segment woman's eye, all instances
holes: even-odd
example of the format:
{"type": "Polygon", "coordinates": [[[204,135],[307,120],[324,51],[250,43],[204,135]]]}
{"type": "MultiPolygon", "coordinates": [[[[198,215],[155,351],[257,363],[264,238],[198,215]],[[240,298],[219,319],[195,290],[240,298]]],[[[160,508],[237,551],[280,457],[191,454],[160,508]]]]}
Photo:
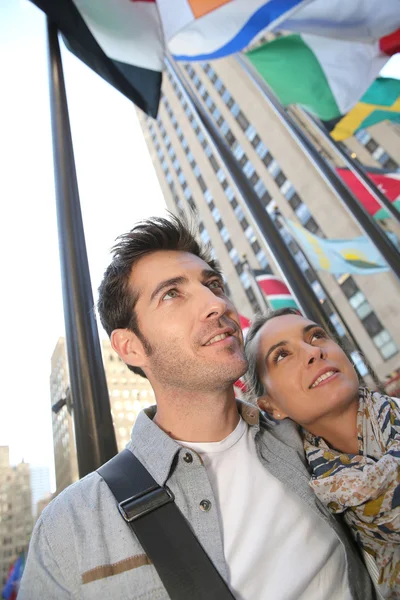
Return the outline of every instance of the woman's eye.
{"type": "Polygon", "coordinates": [[[274,362],[277,363],[279,362],[288,355],[288,352],[284,350],[280,350],[274,357],[274,362]]]}
{"type": "Polygon", "coordinates": [[[166,300],[170,299],[175,298],[178,296],[178,290],[174,289],[171,290],[170,290],[163,296],[162,300],[166,300]]]}
{"type": "Polygon", "coordinates": [[[319,330],[312,333],[311,342],[312,342],[315,340],[323,339],[327,337],[325,332],[321,330],[319,330]]]}

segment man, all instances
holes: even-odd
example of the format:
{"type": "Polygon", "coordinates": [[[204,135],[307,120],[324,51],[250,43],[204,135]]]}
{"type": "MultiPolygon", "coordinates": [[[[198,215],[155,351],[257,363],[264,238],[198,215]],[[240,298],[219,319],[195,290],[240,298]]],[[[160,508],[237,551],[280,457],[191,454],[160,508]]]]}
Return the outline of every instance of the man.
{"type": "MultiPolygon", "coordinates": [[[[177,504],[215,566],[238,600],[286,599],[342,600],[375,598],[363,566],[341,526],[311,494],[301,440],[295,427],[285,423],[276,435],[268,426],[256,407],[234,401],[233,384],[247,369],[238,314],[226,295],[219,268],[208,252],[200,247],[186,225],[173,218],[152,218],[135,226],[131,232],[121,237],[100,288],[99,314],[115,350],[130,369],[147,377],[155,392],[157,405],[139,414],[128,446],[160,485],[168,484],[177,504]]],[[[165,600],[168,596],[156,571],[117,509],[116,501],[98,473],[91,474],[64,491],[44,510],[33,535],[19,599],[58,598],[165,600]]]]}

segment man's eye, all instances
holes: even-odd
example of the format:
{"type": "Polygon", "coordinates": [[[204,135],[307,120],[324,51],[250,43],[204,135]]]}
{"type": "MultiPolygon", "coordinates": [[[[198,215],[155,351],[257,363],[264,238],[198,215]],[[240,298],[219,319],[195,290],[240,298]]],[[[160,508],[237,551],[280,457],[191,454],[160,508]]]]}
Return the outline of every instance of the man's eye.
{"type": "Polygon", "coordinates": [[[172,299],[177,297],[179,293],[178,290],[174,289],[170,289],[162,298],[162,300],[167,300],[172,299]]]}
{"type": "Polygon", "coordinates": [[[220,289],[223,291],[224,291],[224,287],[220,280],[215,280],[209,283],[209,288],[212,289],[220,289]]]}

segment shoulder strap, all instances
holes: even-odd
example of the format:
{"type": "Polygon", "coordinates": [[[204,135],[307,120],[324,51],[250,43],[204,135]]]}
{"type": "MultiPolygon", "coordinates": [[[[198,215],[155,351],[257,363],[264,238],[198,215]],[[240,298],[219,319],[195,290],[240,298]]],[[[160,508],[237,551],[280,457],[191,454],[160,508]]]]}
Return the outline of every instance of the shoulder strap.
{"type": "Polygon", "coordinates": [[[171,599],[177,600],[232,600],[234,596],[204,550],[187,521],[175,503],[173,493],[166,487],[160,487],[133,453],[128,450],[124,450],[97,470],[105,481],[118,502],[118,508],[123,518],[129,525],[156,569],[171,599]]]}

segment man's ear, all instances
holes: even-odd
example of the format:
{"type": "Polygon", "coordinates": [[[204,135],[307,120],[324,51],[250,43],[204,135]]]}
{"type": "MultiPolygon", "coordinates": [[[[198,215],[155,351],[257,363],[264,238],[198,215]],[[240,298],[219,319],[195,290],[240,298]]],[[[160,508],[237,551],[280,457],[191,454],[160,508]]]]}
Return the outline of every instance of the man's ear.
{"type": "Polygon", "coordinates": [[[275,404],[273,400],[270,398],[268,394],[266,394],[257,399],[257,403],[260,409],[265,412],[269,414],[273,419],[278,420],[282,420],[288,416],[280,410],[275,404]]]}
{"type": "Polygon", "coordinates": [[[142,343],[136,334],[128,329],[116,329],[112,332],[110,340],[112,347],[115,351],[126,364],[136,367],[141,367],[145,366],[147,356],[142,343]]]}

